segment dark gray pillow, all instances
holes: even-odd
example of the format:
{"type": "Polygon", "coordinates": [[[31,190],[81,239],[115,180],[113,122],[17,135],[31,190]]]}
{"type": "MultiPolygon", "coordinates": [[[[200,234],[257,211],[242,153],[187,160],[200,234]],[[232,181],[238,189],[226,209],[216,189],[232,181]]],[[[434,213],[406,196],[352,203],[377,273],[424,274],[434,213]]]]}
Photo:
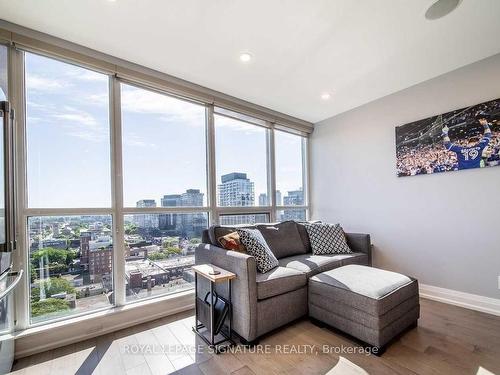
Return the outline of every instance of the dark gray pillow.
{"type": "Polygon", "coordinates": [[[240,242],[245,246],[247,253],[255,258],[257,270],[262,273],[266,273],[279,265],[278,261],[270,249],[260,231],[256,229],[236,229],[240,237],[240,242]]]}
{"type": "Polygon", "coordinates": [[[347,243],[344,232],[340,224],[336,224],[316,223],[312,224],[308,223],[305,226],[310,239],[313,255],[338,254],[348,254],[352,252],[347,243]]]}
{"type": "Polygon", "coordinates": [[[298,224],[293,221],[287,221],[276,224],[260,224],[256,226],[262,234],[269,247],[277,259],[279,259],[290,256],[308,253],[307,248],[304,244],[298,229],[298,224]]]}

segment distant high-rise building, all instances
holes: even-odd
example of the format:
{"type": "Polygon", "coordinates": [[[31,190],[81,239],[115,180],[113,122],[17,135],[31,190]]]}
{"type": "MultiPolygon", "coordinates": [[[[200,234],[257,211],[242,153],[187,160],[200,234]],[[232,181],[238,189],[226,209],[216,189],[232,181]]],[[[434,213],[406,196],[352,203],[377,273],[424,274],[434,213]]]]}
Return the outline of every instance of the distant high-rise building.
{"type": "MultiPolygon", "coordinates": [[[[207,217],[202,213],[188,213],[181,215],[181,225],[180,232],[183,237],[201,237],[201,233],[207,226],[207,217]]],[[[203,206],[204,194],[198,189],[189,189],[181,195],[181,205],[189,207],[199,207],[203,206]]]]}
{"type": "MultiPolygon", "coordinates": [[[[288,191],[287,195],[284,198],[284,206],[297,206],[304,205],[304,194],[302,189],[298,189],[300,190],[288,191]]],[[[302,221],[306,219],[305,214],[305,209],[294,209],[288,208],[283,210],[283,214],[282,219],[284,221],[289,220],[293,220],[302,221]]]]}
{"type": "Polygon", "coordinates": [[[81,231],[80,234],[80,264],[84,269],[88,270],[89,260],[90,243],[92,235],[90,232],[86,231],[81,231]]]}
{"type": "Polygon", "coordinates": [[[188,189],[185,193],[181,194],[181,205],[183,206],[198,207],[203,206],[203,203],[204,193],[201,193],[199,189],[188,189]]]}
{"type": "Polygon", "coordinates": [[[248,178],[246,173],[233,172],[222,176],[221,179],[221,184],[218,185],[218,194],[219,206],[224,207],[232,207],[255,206],[254,183],[248,178]]]}
{"type": "MultiPolygon", "coordinates": [[[[184,237],[197,237],[201,236],[202,230],[207,227],[207,217],[202,213],[187,213],[183,214],[173,213],[159,215],[159,228],[166,231],[170,235],[184,237]]],[[[162,207],[203,207],[204,195],[199,189],[189,189],[181,194],[177,194],[165,195],[161,200],[162,207]]]]}
{"type": "MultiPolygon", "coordinates": [[[[234,172],[221,176],[221,184],[218,185],[218,194],[219,206],[224,207],[237,207],[254,206],[255,204],[254,182],[247,178],[247,173],[234,172]]],[[[258,222],[263,222],[268,217],[265,215],[240,215],[224,215],[220,217],[221,224],[227,225],[244,224],[258,222]]],[[[261,196],[259,196],[259,201],[260,203],[261,196]]],[[[267,202],[267,196],[265,198],[267,202]]]]}
{"type": "Polygon", "coordinates": [[[267,199],[267,194],[263,193],[262,192],[259,196],[258,200],[259,202],[259,206],[265,206],[269,205],[268,198],[267,199]]]}
{"type": "MultiPolygon", "coordinates": [[[[158,215],[154,214],[138,214],[134,216],[134,221],[137,226],[141,228],[153,228],[158,227],[158,215]]],[[[141,208],[156,207],[156,201],[152,199],[144,199],[140,200],[136,203],[136,207],[141,208]]]]}
{"type": "MultiPolygon", "coordinates": [[[[175,231],[177,227],[177,218],[178,214],[172,213],[174,214],[161,214],[159,217],[159,228],[163,230],[171,231],[175,231]]],[[[174,207],[181,206],[181,194],[172,194],[170,195],[164,195],[161,201],[161,207],[174,207]]]]}
{"type": "Polygon", "coordinates": [[[303,191],[301,188],[300,190],[288,191],[288,193],[284,198],[284,204],[285,206],[294,205],[303,205],[304,203],[304,196],[303,191]]]}
{"type": "Polygon", "coordinates": [[[282,194],[280,190],[277,190],[276,193],[276,206],[281,206],[282,204],[282,194]]]}

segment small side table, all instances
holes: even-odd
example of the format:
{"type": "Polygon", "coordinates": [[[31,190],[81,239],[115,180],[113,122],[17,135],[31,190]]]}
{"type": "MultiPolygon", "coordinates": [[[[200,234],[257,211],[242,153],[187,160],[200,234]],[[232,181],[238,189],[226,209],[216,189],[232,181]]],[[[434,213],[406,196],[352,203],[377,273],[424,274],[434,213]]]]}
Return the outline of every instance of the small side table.
{"type": "Polygon", "coordinates": [[[231,288],[231,281],[236,278],[236,274],[211,264],[194,265],[192,268],[195,273],[195,296],[196,300],[195,307],[195,326],[193,326],[193,330],[206,344],[215,349],[215,353],[217,354],[222,346],[221,344],[227,343],[224,347],[230,346],[235,344],[232,338],[232,311],[231,288]],[[210,327],[206,327],[198,320],[198,275],[206,279],[210,282],[210,295],[212,299],[216,283],[227,282],[228,292],[228,303],[229,301],[227,320],[228,318],[228,334],[226,335],[221,328],[219,334],[224,338],[215,343],[214,326],[214,308],[212,300],[210,304],[210,327]],[[210,336],[210,340],[199,330],[205,328],[209,331],[210,336]]]}

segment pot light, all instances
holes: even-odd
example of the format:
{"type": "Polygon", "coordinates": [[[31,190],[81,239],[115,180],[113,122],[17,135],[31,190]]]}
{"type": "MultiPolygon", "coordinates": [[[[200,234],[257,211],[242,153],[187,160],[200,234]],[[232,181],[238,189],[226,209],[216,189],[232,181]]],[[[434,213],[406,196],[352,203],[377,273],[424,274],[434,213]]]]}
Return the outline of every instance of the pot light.
{"type": "Polygon", "coordinates": [[[437,0],[429,7],[425,13],[425,18],[429,20],[435,20],[443,17],[447,15],[457,8],[461,1],[462,0],[437,0]]]}
{"type": "Polygon", "coordinates": [[[329,100],[331,96],[329,95],[331,94],[324,92],[326,93],[321,94],[321,99],[327,101],[325,100],[329,100]]]}
{"type": "Polygon", "coordinates": [[[241,61],[245,63],[249,62],[252,58],[251,54],[250,53],[244,52],[245,53],[241,53],[239,57],[241,61]]]}

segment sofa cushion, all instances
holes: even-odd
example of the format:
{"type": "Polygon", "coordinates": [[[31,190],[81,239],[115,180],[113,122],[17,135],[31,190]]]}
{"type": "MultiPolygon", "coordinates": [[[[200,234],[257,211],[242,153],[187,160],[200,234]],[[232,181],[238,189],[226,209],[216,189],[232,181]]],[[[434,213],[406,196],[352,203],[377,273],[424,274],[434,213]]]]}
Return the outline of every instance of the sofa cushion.
{"type": "Polygon", "coordinates": [[[307,248],[304,244],[298,230],[296,221],[286,221],[275,224],[260,224],[256,226],[262,234],[274,255],[279,259],[284,257],[307,253],[307,248]]]}
{"type": "Polygon", "coordinates": [[[310,280],[325,283],[336,288],[345,289],[358,294],[364,296],[374,299],[380,299],[400,288],[412,282],[412,279],[402,274],[375,268],[358,265],[347,265],[315,276],[310,280]]]}
{"type": "Polygon", "coordinates": [[[299,289],[307,284],[307,279],[305,273],[290,268],[282,267],[277,267],[265,273],[257,273],[256,277],[257,285],[257,296],[259,300],[265,299],[299,289]]]}
{"type": "Polygon", "coordinates": [[[256,265],[258,272],[264,273],[274,268],[278,267],[278,261],[270,249],[260,231],[256,229],[237,229],[241,242],[247,250],[247,253],[255,258],[256,265]]]}
{"type": "Polygon", "coordinates": [[[313,224],[306,224],[305,226],[310,239],[313,254],[317,255],[332,254],[346,254],[352,252],[347,244],[344,232],[342,228],[338,223],[334,225],[325,223],[315,223],[313,224]]]}
{"type": "Polygon", "coordinates": [[[305,273],[308,278],[321,272],[342,266],[342,262],[348,255],[339,254],[331,255],[322,255],[302,254],[284,258],[279,260],[279,265],[283,267],[291,268],[301,272],[305,273]]]}

